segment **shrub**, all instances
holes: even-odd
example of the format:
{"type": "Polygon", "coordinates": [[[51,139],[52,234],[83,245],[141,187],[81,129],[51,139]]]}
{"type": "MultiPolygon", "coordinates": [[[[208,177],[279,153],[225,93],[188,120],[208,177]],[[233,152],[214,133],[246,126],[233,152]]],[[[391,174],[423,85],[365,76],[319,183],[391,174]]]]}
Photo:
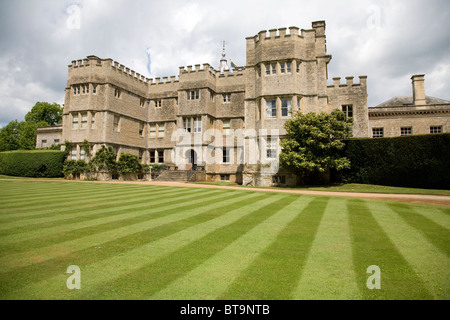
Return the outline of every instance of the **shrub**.
{"type": "Polygon", "coordinates": [[[33,151],[13,151],[0,153],[0,174],[14,176],[27,177],[48,178],[61,177],[63,165],[65,158],[65,152],[61,151],[47,150],[35,150],[33,151]]]}
{"type": "Polygon", "coordinates": [[[427,188],[450,189],[450,133],[443,134],[423,135],[389,138],[365,139],[352,139],[347,141],[344,152],[351,162],[351,169],[344,171],[344,178],[346,182],[374,184],[393,186],[427,188]]]}
{"type": "Polygon", "coordinates": [[[143,172],[143,168],[141,164],[141,161],[138,156],[126,153],[122,153],[117,163],[117,168],[118,172],[123,174],[130,173],[139,173],[143,172]]]}
{"type": "Polygon", "coordinates": [[[75,177],[75,176],[85,172],[88,171],[89,167],[87,163],[83,160],[68,160],[64,163],[63,168],[63,173],[65,177],[67,177],[71,175],[75,177]]]}

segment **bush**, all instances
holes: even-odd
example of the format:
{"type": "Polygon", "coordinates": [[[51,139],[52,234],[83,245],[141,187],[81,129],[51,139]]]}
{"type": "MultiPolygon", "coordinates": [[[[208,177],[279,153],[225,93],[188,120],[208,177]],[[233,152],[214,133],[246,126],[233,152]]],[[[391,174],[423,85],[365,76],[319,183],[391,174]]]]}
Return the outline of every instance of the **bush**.
{"type": "Polygon", "coordinates": [[[117,162],[117,168],[118,172],[123,174],[130,173],[141,173],[143,170],[143,166],[141,165],[141,161],[138,156],[126,153],[122,153],[120,156],[119,160],[117,162]]]}
{"type": "Polygon", "coordinates": [[[63,170],[62,170],[65,177],[67,177],[71,175],[74,176],[78,175],[87,171],[88,171],[88,164],[83,160],[68,160],[64,163],[63,168],[63,170]]]}
{"type": "Polygon", "coordinates": [[[34,151],[13,151],[0,153],[0,174],[12,176],[26,177],[47,178],[62,177],[62,170],[65,157],[65,152],[61,151],[45,150],[36,150],[34,151]]]}
{"type": "Polygon", "coordinates": [[[422,135],[390,138],[364,139],[352,139],[347,141],[344,152],[351,162],[351,169],[344,171],[344,178],[346,182],[384,185],[391,186],[445,189],[450,189],[450,134],[444,134],[422,135]]]}

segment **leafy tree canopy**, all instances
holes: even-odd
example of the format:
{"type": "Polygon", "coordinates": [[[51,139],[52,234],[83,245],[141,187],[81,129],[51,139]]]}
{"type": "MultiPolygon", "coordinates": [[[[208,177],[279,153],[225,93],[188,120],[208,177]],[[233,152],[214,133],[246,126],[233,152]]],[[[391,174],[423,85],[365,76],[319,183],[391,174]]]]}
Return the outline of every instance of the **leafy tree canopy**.
{"type": "Polygon", "coordinates": [[[17,120],[13,120],[6,126],[0,130],[0,152],[4,151],[21,150],[31,150],[36,148],[36,131],[38,127],[53,126],[62,122],[62,116],[63,108],[56,103],[52,104],[45,102],[37,102],[30,112],[27,113],[25,117],[25,121],[18,122],[17,120]]]}
{"type": "Polygon", "coordinates": [[[325,113],[313,113],[303,114],[299,113],[295,114],[293,118],[286,121],[285,128],[287,131],[287,137],[281,141],[282,152],[280,155],[280,166],[299,172],[324,172],[331,169],[341,170],[350,168],[350,161],[346,158],[341,156],[340,151],[345,147],[344,140],[352,137],[352,119],[347,120],[345,114],[339,110],[335,110],[331,114],[325,113]]]}
{"type": "Polygon", "coordinates": [[[52,126],[60,124],[62,121],[63,108],[60,105],[55,103],[51,104],[47,102],[37,102],[33,108],[25,116],[25,121],[30,122],[41,123],[45,122],[47,126],[52,126]]]}

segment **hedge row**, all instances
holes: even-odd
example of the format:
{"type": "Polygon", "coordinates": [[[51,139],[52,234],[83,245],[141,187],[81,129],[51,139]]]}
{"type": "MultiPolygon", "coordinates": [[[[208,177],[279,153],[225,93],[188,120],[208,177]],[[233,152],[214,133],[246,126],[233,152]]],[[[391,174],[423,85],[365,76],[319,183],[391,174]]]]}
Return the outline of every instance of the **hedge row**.
{"type": "Polygon", "coordinates": [[[62,177],[62,170],[64,161],[66,156],[66,152],[60,151],[35,150],[33,151],[13,151],[0,153],[0,174],[12,176],[46,178],[62,177]]]}
{"type": "Polygon", "coordinates": [[[450,133],[423,135],[388,138],[352,139],[348,141],[343,154],[351,160],[351,169],[344,172],[344,178],[346,182],[406,187],[445,189],[450,189],[450,133]]]}

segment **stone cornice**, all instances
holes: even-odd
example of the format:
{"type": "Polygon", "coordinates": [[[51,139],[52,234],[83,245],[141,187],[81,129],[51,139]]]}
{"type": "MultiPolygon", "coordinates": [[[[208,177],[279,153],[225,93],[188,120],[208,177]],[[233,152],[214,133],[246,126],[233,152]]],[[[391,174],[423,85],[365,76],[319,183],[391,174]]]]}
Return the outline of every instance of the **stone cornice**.
{"type": "Polygon", "coordinates": [[[369,118],[376,117],[396,116],[405,115],[409,115],[413,116],[415,115],[438,114],[446,114],[450,113],[450,104],[438,104],[440,105],[417,106],[393,106],[389,107],[369,108],[368,112],[369,114],[369,118]]]}

